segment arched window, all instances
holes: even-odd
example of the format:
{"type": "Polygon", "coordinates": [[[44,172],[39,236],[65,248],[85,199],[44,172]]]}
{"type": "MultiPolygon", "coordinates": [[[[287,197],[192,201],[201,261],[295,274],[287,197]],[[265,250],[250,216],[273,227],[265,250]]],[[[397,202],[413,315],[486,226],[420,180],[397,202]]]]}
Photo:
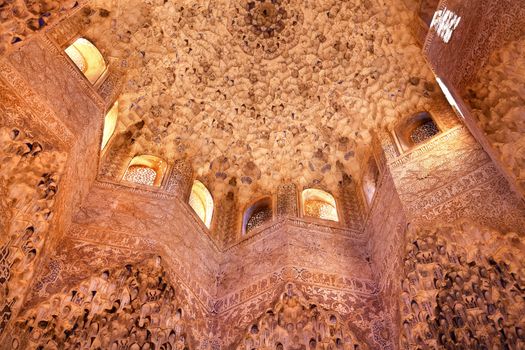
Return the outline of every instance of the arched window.
{"type": "Polygon", "coordinates": [[[273,219],[273,214],[272,201],[271,197],[266,197],[257,201],[248,208],[245,212],[243,218],[243,234],[247,234],[254,229],[273,219]]]}
{"type": "Polygon", "coordinates": [[[167,167],[167,165],[165,161],[155,156],[147,155],[140,155],[142,156],[137,156],[132,159],[123,178],[123,180],[134,183],[152,186],[160,186],[167,167]]]}
{"type": "Polygon", "coordinates": [[[365,197],[369,206],[371,204],[375,194],[377,187],[380,173],[376,162],[373,156],[371,156],[368,161],[367,167],[364,174],[362,184],[365,197]]]}
{"type": "Polygon", "coordinates": [[[305,189],[302,193],[302,205],[303,215],[337,222],[339,221],[335,199],[331,194],[321,190],[315,189],[305,189]]]}
{"type": "Polygon", "coordinates": [[[99,50],[89,41],[83,38],[78,38],[75,42],[65,49],[66,53],[79,69],[93,85],[106,73],[107,68],[105,60],[99,50]]]}
{"type": "Polygon", "coordinates": [[[105,117],[103,133],[102,141],[101,145],[101,149],[104,149],[115,130],[117,122],[118,116],[118,101],[116,101],[112,107],[108,112],[105,117]]]}
{"type": "Polygon", "coordinates": [[[210,229],[214,206],[213,199],[208,189],[204,185],[204,184],[197,180],[195,180],[192,189],[189,200],[189,204],[204,223],[210,229]]]}
{"type": "Polygon", "coordinates": [[[432,138],[436,135],[440,133],[439,127],[429,113],[425,111],[416,114],[399,125],[396,129],[396,134],[401,147],[403,151],[406,151],[417,145],[425,142],[432,138]]]}

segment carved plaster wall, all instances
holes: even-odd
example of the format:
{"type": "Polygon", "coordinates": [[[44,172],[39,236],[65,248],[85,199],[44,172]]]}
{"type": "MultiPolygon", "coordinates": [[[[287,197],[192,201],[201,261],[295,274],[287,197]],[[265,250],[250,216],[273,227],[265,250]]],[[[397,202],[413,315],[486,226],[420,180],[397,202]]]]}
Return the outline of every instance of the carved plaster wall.
{"type": "Polygon", "coordinates": [[[525,129],[525,92],[523,88],[525,81],[525,62],[524,58],[525,44],[525,38],[511,42],[492,53],[486,67],[479,71],[476,77],[465,93],[465,97],[481,127],[488,137],[492,145],[498,152],[503,162],[516,179],[521,189],[525,194],[525,174],[523,170],[525,166],[525,139],[524,135],[525,129]]]}
{"type": "Polygon", "coordinates": [[[206,335],[206,319],[202,309],[193,303],[182,285],[173,283],[161,264],[160,257],[143,261],[136,265],[128,265],[110,270],[106,270],[81,282],[73,288],[51,296],[48,300],[26,311],[17,319],[15,330],[4,342],[3,349],[69,349],[90,348],[113,349],[124,348],[132,350],[149,348],[162,349],[180,349],[195,348],[196,340],[206,335]]]}
{"type": "Polygon", "coordinates": [[[368,244],[373,277],[382,300],[385,315],[388,315],[393,339],[398,339],[399,333],[399,309],[398,304],[400,287],[398,283],[398,277],[402,269],[402,251],[404,244],[406,227],[407,223],[404,211],[392,178],[388,172],[384,171],[382,175],[373,201],[371,205],[365,228],[365,234],[369,237],[368,244]]]}
{"type": "Polygon", "coordinates": [[[451,131],[427,145],[427,150],[413,157],[411,161],[403,164],[393,164],[393,177],[399,181],[397,186],[402,201],[412,222],[427,225],[439,222],[452,222],[463,217],[468,217],[485,225],[523,232],[525,226],[523,215],[525,211],[523,204],[510,189],[508,184],[494,164],[490,160],[487,155],[462,126],[451,131]],[[478,207],[470,206],[470,202],[484,204],[478,207]]]}
{"type": "Polygon", "coordinates": [[[524,247],[523,237],[511,232],[505,234],[498,231],[466,222],[453,225],[423,229],[419,228],[410,230],[405,251],[401,299],[402,330],[401,347],[405,349],[422,348],[442,348],[495,349],[500,348],[519,349],[525,346],[524,292],[525,272],[523,261],[524,247]]]}
{"type": "MultiPolygon", "coordinates": [[[[107,266],[117,266],[121,260],[131,264],[139,264],[139,259],[160,252],[172,275],[191,290],[195,300],[211,315],[218,314],[213,320],[217,325],[210,328],[224,347],[237,340],[253,317],[253,304],[263,309],[283,289],[286,282],[300,283],[303,290],[320,299],[330,308],[342,313],[366,342],[386,346],[392,342],[388,323],[382,323],[381,303],[377,295],[377,288],[370,275],[370,268],[366,259],[364,236],[359,232],[291,218],[284,218],[249,239],[221,252],[214,245],[211,237],[206,234],[186,203],[179,203],[175,196],[109,184],[101,183],[93,188],[81,211],[77,214],[60,248],[51,259],[46,260],[42,273],[38,275],[26,303],[26,308],[34,308],[65,288],[70,288],[107,266]],[[274,260],[270,265],[260,262],[274,260]]],[[[213,338],[199,342],[200,346],[218,341],[213,338]]]]}
{"type": "MultiPolygon", "coordinates": [[[[414,324],[414,308],[400,310],[398,298],[406,283],[401,284],[403,251],[407,223],[418,229],[467,218],[487,226],[523,234],[525,211],[492,161],[455,117],[438,92],[409,29],[412,16],[399,2],[353,1],[298,2],[292,1],[242,3],[101,1],[80,9],[48,32],[30,36],[0,62],[2,156],[8,160],[9,171],[1,172],[2,210],[15,213],[0,218],[1,230],[13,233],[2,250],[4,282],[4,321],[24,308],[16,323],[2,324],[5,348],[63,348],[116,347],[133,349],[150,347],[211,349],[264,347],[287,348],[322,347],[397,349],[400,332],[404,344],[453,344],[461,336],[471,346],[457,318],[447,319],[442,300],[436,298],[436,320],[446,319],[448,323],[436,325],[430,338],[424,326],[414,324]],[[94,42],[115,68],[101,86],[91,86],[63,53],[64,46],[81,34],[94,42]],[[118,183],[130,159],[137,154],[161,155],[170,165],[166,181],[158,188],[118,183]],[[394,130],[406,117],[427,110],[435,117],[441,134],[409,151],[401,150],[394,130]],[[332,192],[343,214],[340,224],[301,217],[298,193],[309,186],[332,192]],[[374,201],[367,207],[359,190],[357,154],[370,144],[370,129],[378,129],[371,150],[381,174],[374,201]],[[186,203],[194,176],[209,186],[217,205],[211,233],[186,203]],[[273,219],[243,236],[241,232],[242,211],[250,201],[271,193],[276,211],[273,219]],[[127,75],[120,100],[121,112],[117,134],[103,153],[99,151],[104,113],[120,93],[121,68],[127,75]],[[11,231],[18,208],[8,197],[22,189],[28,195],[22,225],[11,231]],[[33,247],[41,248],[47,231],[46,255],[35,261],[33,247]],[[53,199],[59,174],[65,174],[58,197],[53,199]],[[20,137],[4,121],[24,126],[20,137]],[[43,227],[32,232],[26,225],[34,219],[43,227]],[[44,225],[40,219],[50,218],[51,207],[56,208],[53,222],[44,225]],[[449,333],[455,321],[462,332],[449,333]],[[12,302],[15,292],[26,300],[12,302]],[[161,255],[165,270],[155,259],[161,255]],[[403,318],[410,325],[401,331],[403,318]],[[32,136],[31,127],[43,133],[32,136]]],[[[493,316],[481,320],[491,331],[498,330],[500,342],[521,347],[521,322],[502,305],[483,304],[493,316]]],[[[521,293],[522,279],[506,272],[502,261],[480,257],[470,258],[501,277],[487,279],[493,290],[515,297],[521,293]],[[517,280],[519,293],[502,285],[502,280],[517,280]]],[[[428,285],[428,275],[421,274],[422,283],[411,297],[418,299],[428,285]]],[[[450,260],[444,268],[456,273],[463,260],[450,260]]],[[[416,252],[409,250],[405,258],[423,265],[416,252]]],[[[520,238],[511,235],[506,247],[521,246],[520,238]]],[[[473,234],[471,230],[462,230],[460,236],[473,234]]]]}
{"type": "MultiPolygon", "coordinates": [[[[461,17],[461,22],[454,32],[450,41],[446,43],[441,40],[434,30],[430,30],[423,51],[434,73],[440,78],[464,117],[465,123],[474,136],[493,160],[496,166],[507,179],[513,191],[520,192],[523,200],[523,192],[520,177],[513,165],[516,161],[509,153],[508,149],[502,154],[501,150],[502,132],[499,136],[499,142],[495,142],[494,127],[487,121],[498,119],[489,112],[489,107],[482,108],[481,99],[486,99],[486,89],[490,86],[485,76],[492,69],[492,77],[500,70],[497,80],[505,80],[507,87],[502,89],[503,95],[510,87],[508,82],[513,81],[511,70],[501,71],[502,66],[498,61],[498,52],[505,52],[507,46],[520,41],[525,37],[524,27],[525,7],[521,1],[496,1],[492,0],[468,1],[447,0],[440,3],[439,9],[446,8],[461,17]],[[484,109],[483,116],[477,109],[484,109]],[[475,95],[476,91],[481,95],[479,99],[475,95]],[[482,86],[483,81],[488,86],[482,86]]],[[[516,137],[507,132],[505,137],[510,144],[515,143],[516,137]]],[[[519,69],[519,60],[513,62],[513,69],[519,69]]],[[[508,104],[506,100],[500,103],[492,101],[501,107],[508,104]]],[[[514,97],[522,95],[518,90],[514,97]]],[[[508,111],[501,111],[502,116],[508,111]]]]}
{"type": "Polygon", "coordinates": [[[435,30],[430,30],[423,49],[433,71],[440,77],[446,79],[450,89],[456,89],[461,93],[487,63],[491,54],[496,50],[508,43],[525,35],[523,27],[525,15],[525,8],[521,1],[505,0],[471,0],[467,1],[457,0],[442,0],[438,8],[443,10],[444,6],[462,18],[449,43],[445,43],[436,34],[435,30]]]}
{"type": "MultiPolygon", "coordinates": [[[[401,151],[395,143],[395,136],[391,133],[380,133],[376,139],[373,154],[379,161],[378,166],[383,176],[375,198],[371,205],[367,228],[371,238],[369,242],[373,270],[382,294],[382,299],[393,320],[393,334],[407,332],[402,327],[397,299],[401,292],[397,277],[402,273],[403,263],[402,249],[404,242],[410,242],[412,236],[404,237],[407,224],[412,230],[436,227],[442,223],[454,223],[465,218],[486,226],[485,230],[505,230],[523,233],[525,215],[523,205],[488,156],[470,134],[451,116],[451,111],[437,103],[430,111],[440,126],[442,132],[431,140],[406,152],[401,151]]],[[[435,343],[415,342],[407,344],[406,349],[424,345],[438,347],[435,343]]],[[[418,326],[411,323],[411,327],[415,327],[414,332],[420,332],[418,326]]]]}
{"type": "Polygon", "coordinates": [[[345,323],[343,318],[336,311],[328,310],[307,300],[296,289],[293,284],[289,284],[286,291],[280,296],[274,306],[261,315],[258,320],[253,320],[243,337],[237,344],[237,349],[266,349],[270,348],[283,349],[296,349],[317,348],[326,349],[330,348],[359,349],[369,349],[368,345],[357,338],[345,323]]]}
{"type": "Polygon", "coordinates": [[[0,54],[4,54],[8,50],[15,48],[19,46],[34,35],[45,30],[49,27],[57,23],[76,9],[80,8],[85,1],[70,0],[62,1],[43,0],[27,1],[17,0],[19,1],[4,1],[1,3],[0,12],[1,23],[0,28],[0,54]]]}
{"type": "MultiPolygon", "coordinates": [[[[251,338],[247,333],[253,326],[272,318],[272,311],[275,315],[284,304],[294,304],[300,300],[296,308],[305,312],[314,304],[322,310],[330,310],[337,316],[333,326],[339,322],[339,330],[346,329],[347,339],[345,345],[354,344],[370,348],[390,349],[394,348],[388,317],[382,310],[382,305],[380,300],[368,286],[353,284],[360,289],[342,288],[331,281],[329,275],[311,273],[306,270],[300,271],[296,269],[284,269],[269,278],[268,283],[264,288],[259,288],[255,285],[241,298],[231,295],[229,304],[218,315],[220,340],[223,345],[232,344],[239,346],[246,346],[246,341],[251,338]]],[[[301,329],[305,324],[298,321],[294,327],[286,326],[286,333],[278,329],[269,330],[254,338],[260,344],[279,339],[290,346],[304,344],[309,344],[309,339],[293,339],[298,336],[306,337],[309,329],[315,331],[308,327],[301,329]]],[[[300,317],[305,317],[297,311],[291,311],[285,316],[300,317]]]]}
{"type": "Polygon", "coordinates": [[[391,134],[379,134],[376,146],[383,150],[387,169],[391,174],[409,222],[419,225],[431,225],[443,222],[451,223],[462,218],[469,218],[486,226],[518,232],[523,232],[525,225],[525,205],[511,188],[499,169],[468,131],[454,115],[451,109],[440,100],[436,100],[431,112],[441,126],[442,132],[430,140],[406,152],[401,152],[395,143],[391,134]]]}
{"type": "Polygon", "coordinates": [[[40,126],[45,121],[42,129],[53,136],[53,140],[69,153],[63,185],[64,190],[57,198],[58,215],[57,222],[58,232],[51,237],[53,245],[62,236],[72,214],[78,207],[82,199],[88,193],[90,184],[96,176],[101,136],[103,127],[102,122],[106,107],[105,102],[89,82],[66,56],[61,48],[44,34],[32,36],[20,49],[10,53],[6,58],[6,62],[1,72],[14,90],[24,92],[27,103],[37,113],[44,112],[38,118],[32,118],[32,124],[40,126]]]}
{"type": "MultiPolygon", "coordinates": [[[[70,219],[95,176],[105,103],[80,73],[76,70],[57,45],[48,39],[43,32],[28,37],[14,50],[8,52],[0,61],[0,84],[2,100],[0,123],[3,130],[5,151],[14,153],[3,160],[1,176],[7,179],[3,184],[8,192],[16,189],[20,204],[9,203],[3,215],[9,225],[2,227],[2,240],[7,263],[12,257],[14,269],[19,269],[21,264],[26,264],[24,274],[15,276],[17,287],[6,288],[4,297],[12,298],[12,292],[17,295],[13,310],[16,315],[27,292],[25,288],[35,277],[35,265],[49,266],[52,276],[56,271],[57,264],[44,257],[42,251],[52,251],[67,226],[70,219]],[[9,133],[13,134],[13,142],[20,142],[20,149],[7,142],[9,133]],[[35,184],[16,184],[25,177],[35,184]],[[32,199],[29,191],[33,185],[36,190],[32,199]],[[27,259],[18,256],[24,252],[28,254],[27,259]],[[20,132],[10,131],[6,133],[7,128],[16,129],[20,132]],[[39,200],[40,191],[47,193],[39,200]],[[17,221],[9,222],[11,214],[17,221]],[[6,243],[13,240],[13,248],[6,243]],[[38,216],[43,223],[36,223],[38,216]],[[38,181],[34,176],[43,176],[38,181]],[[94,150],[86,153],[85,149],[94,150]]],[[[42,10],[51,11],[55,3],[48,9],[44,3],[36,4],[42,10]]],[[[55,17],[50,11],[46,16],[55,17]]],[[[37,269],[41,274],[44,269],[37,269]]],[[[4,199],[9,201],[10,195],[4,199]]]]}
{"type": "Polygon", "coordinates": [[[66,154],[40,140],[40,136],[33,135],[31,130],[17,128],[13,119],[9,119],[11,113],[21,112],[16,103],[16,97],[5,94],[0,102],[0,110],[3,115],[5,123],[12,127],[0,126],[0,156],[2,167],[0,174],[0,229],[2,233],[0,237],[0,304],[1,310],[0,337],[4,333],[10,322],[17,315],[41,259],[46,241],[50,233],[50,225],[55,213],[55,197],[59,189],[59,184],[66,160],[66,154]],[[14,98],[11,102],[8,97],[14,98]]]}

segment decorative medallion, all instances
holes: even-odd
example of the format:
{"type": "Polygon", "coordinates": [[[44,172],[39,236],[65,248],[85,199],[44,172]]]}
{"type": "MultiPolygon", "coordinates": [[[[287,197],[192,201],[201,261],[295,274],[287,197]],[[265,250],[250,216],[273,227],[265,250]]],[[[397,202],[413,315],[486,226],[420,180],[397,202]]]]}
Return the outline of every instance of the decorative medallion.
{"type": "Polygon", "coordinates": [[[240,1],[232,1],[231,9],[232,19],[228,24],[228,29],[233,36],[238,40],[241,47],[247,54],[266,59],[272,59],[280,55],[283,51],[288,50],[296,45],[298,41],[298,35],[303,23],[304,17],[299,4],[294,0],[244,0],[240,1]]]}

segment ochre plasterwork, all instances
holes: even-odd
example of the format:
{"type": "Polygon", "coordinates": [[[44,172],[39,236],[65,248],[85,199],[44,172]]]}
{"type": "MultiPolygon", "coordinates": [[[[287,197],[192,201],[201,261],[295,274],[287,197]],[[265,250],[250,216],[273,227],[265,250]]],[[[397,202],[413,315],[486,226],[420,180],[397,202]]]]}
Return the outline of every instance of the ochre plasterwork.
{"type": "Polygon", "coordinates": [[[387,9],[379,0],[342,2],[330,1],[321,2],[281,1],[198,3],[187,1],[145,4],[141,1],[121,3],[93,2],[91,24],[80,33],[93,41],[107,57],[114,57],[128,76],[118,103],[124,107],[118,132],[125,134],[131,126],[144,121],[143,129],[134,133],[134,145],[115,145],[128,148],[132,154],[153,154],[171,162],[183,158],[191,158],[196,177],[204,179],[215,198],[228,195],[230,181],[236,180],[236,200],[242,207],[265,193],[272,192],[281,183],[293,178],[299,187],[321,187],[332,193],[338,192],[338,184],[344,175],[356,176],[359,170],[355,157],[370,141],[369,130],[394,123],[413,109],[424,109],[438,92],[431,73],[426,67],[415,41],[407,28],[412,19],[402,3],[394,2],[387,9]],[[261,26],[259,18],[266,11],[268,24],[261,26]],[[107,17],[100,17],[101,10],[110,11],[107,17]]]}
{"type": "Polygon", "coordinates": [[[86,1],[67,0],[62,1],[39,0],[30,2],[29,1],[11,1],[2,3],[0,11],[0,16],[2,20],[0,28],[0,54],[4,54],[6,51],[13,50],[22,45],[33,36],[37,34],[45,31],[50,27],[57,24],[62,20],[81,8],[86,1]]]}
{"type": "Polygon", "coordinates": [[[404,254],[404,265],[400,306],[402,321],[401,349],[411,349],[416,347],[447,348],[459,346],[471,349],[483,347],[490,349],[502,348],[521,349],[525,344],[525,339],[523,314],[525,307],[523,296],[524,243],[523,238],[512,232],[504,233],[466,222],[459,221],[454,225],[447,225],[430,229],[412,229],[407,233],[408,239],[404,254]]]}
{"type": "Polygon", "coordinates": [[[492,145],[496,149],[504,164],[515,178],[522,192],[525,193],[525,175],[523,171],[525,160],[524,151],[525,139],[524,135],[525,127],[523,120],[525,113],[525,97],[521,90],[525,81],[524,66],[525,36],[513,41],[493,52],[489,59],[489,64],[478,72],[475,78],[465,91],[465,99],[469,104],[476,119],[492,145]]]}
{"type": "Polygon", "coordinates": [[[89,343],[92,347],[106,349],[117,347],[125,347],[129,349],[140,349],[147,345],[158,348],[182,349],[188,347],[195,347],[195,339],[202,338],[200,331],[205,329],[203,310],[191,302],[191,298],[181,286],[173,283],[161,265],[160,257],[141,261],[139,266],[126,265],[117,269],[105,270],[98,275],[82,281],[71,290],[52,295],[49,300],[27,311],[13,333],[8,336],[4,343],[4,349],[20,349],[53,348],[74,349],[89,343]]]}
{"type": "MultiPolygon", "coordinates": [[[[2,160],[2,171],[0,175],[0,210],[2,214],[0,220],[0,229],[2,233],[0,242],[1,288],[0,300],[1,316],[0,333],[4,333],[11,318],[18,313],[22,305],[28,286],[37,271],[42,259],[44,244],[50,232],[50,227],[55,213],[56,195],[60,187],[59,183],[64,170],[67,153],[59,151],[44,143],[39,141],[39,136],[34,136],[26,130],[19,129],[15,126],[10,127],[2,126],[0,130],[0,156],[2,160]]],[[[5,101],[0,101],[2,110],[6,110],[8,106],[5,101]]]]}
{"type": "Polygon", "coordinates": [[[294,284],[287,284],[284,292],[277,300],[272,308],[264,313],[259,319],[248,326],[245,335],[237,342],[237,349],[264,349],[276,345],[285,348],[301,348],[312,347],[331,348],[336,347],[368,349],[367,344],[358,339],[349,328],[355,328],[345,324],[345,320],[338,312],[345,312],[343,305],[335,305],[339,310],[328,310],[316,305],[313,299],[307,300],[294,284]]]}
{"type": "Polygon", "coordinates": [[[437,9],[447,8],[461,17],[461,22],[449,43],[444,43],[434,30],[430,30],[426,39],[423,50],[434,73],[441,77],[446,78],[451,85],[450,87],[461,91],[473,80],[480,69],[486,65],[491,53],[511,41],[521,38],[525,34],[523,26],[525,15],[525,8],[520,1],[504,0],[470,0],[466,1],[458,0],[441,0],[437,9]]]}
{"type": "MultiPolygon", "coordinates": [[[[334,92],[328,104],[311,115],[331,115],[319,125],[323,140],[314,143],[308,138],[313,134],[297,125],[297,135],[308,148],[301,157],[308,160],[297,173],[286,169],[298,163],[281,161],[294,152],[285,133],[270,136],[272,156],[262,159],[234,147],[220,148],[220,155],[204,147],[188,147],[187,141],[173,136],[188,132],[217,143],[251,116],[249,111],[240,113],[235,120],[217,118],[214,131],[186,129],[178,122],[199,122],[192,118],[227,114],[230,109],[215,101],[216,112],[200,108],[205,96],[214,97],[205,88],[222,66],[217,61],[190,63],[194,43],[184,44],[182,37],[156,36],[161,42],[174,40],[181,45],[176,69],[191,72],[177,81],[187,82],[200,99],[179,98],[176,121],[153,106],[163,103],[154,85],[171,77],[155,70],[164,63],[148,57],[162,54],[148,47],[144,55],[136,51],[137,41],[148,33],[136,23],[131,34],[110,25],[111,20],[127,25],[130,18],[165,20],[182,19],[176,32],[192,35],[201,30],[207,20],[215,22],[218,33],[226,32],[220,23],[221,14],[202,4],[175,9],[172,5],[138,6],[126,16],[112,7],[108,13],[99,5],[78,10],[50,32],[32,35],[0,61],[1,105],[2,160],[14,166],[1,173],[2,209],[10,214],[1,217],[2,234],[3,268],[10,277],[1,299],[4,315],[0,340],[5,348],[35,348],[40,340],[58,348],[89,347],[93,337],[104,346],[115,340],[131,350],[146,343],[168,343],[177,349],[228,349],[245,344],[254,324],[267,324],[267,310],[284,311],[298,330],[313,303],[322,315],[334,314],[333,330],[349,335],[344,343],[374,349],[414,348],[416,343],[437,344],[438,333],[422,341],[410,337],[424,327],[425,321],[415,320],[404,307],[406,263],[412,261],[410,241],[427,238],[425,228],[450,239],[451,256],[458,246],[480,247],[484,245],[463,239],[477,229],[458,229],[457,218],[482,225],[478,232],[490,232],[489,243],[502,249],[466,259],[494,266],[487,257],[496,254],[500,268],[521,254],[512,245],[520,247],[525,219],[524,205],[509,187],[501,171],[459,121],[436,90],[413,38],[393,35],[388,28],[406,23],[412,16],[397,2],[388,15],[376,0],[359,4],[301,4],[284,0],[293,13],[305,15],[299,31],[275,57],[277,64],[306,68],[306,74],[290,72],[292,84],[305,94],[298,100],[257,99],[259,92],[254,91],[254,105],[274,119],[316,97],[301,81],[332,73],[345,77],[344,92],[365,93],[358,116],[350,113],[343,96],[334,92]],[[327,23],[336,19],[349,19],[348,15],[362,16],[364,36],[356,39],[365,51],[354,47],[355,60],[365,54],[364,68],[383,67],[385,75],[373,79],[374,71],[363,72],[357,79],[337,52],[333,58],[328,44],[340,28],[313,38],[305,37],[305,23],[327,23]],[[91,86],[63,53],[64,46],[80,34],[94,40],[110,63],[110,76],[98,87],[91,86]],[[158,188],[121,183],[125,166],[135,155],[145,154],[168,155],[168,179],[158,188]],[[394,130],[402,119],[426,109],[435,117],[442,134],[406,152],[398,147],[394,130]],[[308,186],[331,191],[344,212],[338,224],[301,217],[297,193],[308,186]],[[195,176],[206,182],[216,197],[218,218],[208,231],[189,206],[187,200],[195,176]],[[242,237],[239,222],[246,203],[270,193],[276,209],[273,220],[242,237]],[[104,114],[123,88],[125,105],[134,107],[129,115],[123,117],[108,151],[99,153],[104,114]],[[357,153],[369,146],[380,172],[375,195],[370,205],[363,201],[357,153]],[[24,200],[44,195],[23,220],[23,233],[14,217],[18,203],[8,200],[13,186],[25,194],[24,200]],[[291,62],[299,49],[311,50],[325,61],[310,72],[306,62],[291,62]],[[388,60],[395,63],[387,67],[376,61],[379,40],[396,40],[388,60]],[[334,115],[344,124],[352,119],[351,135],[328,138],[334,115]],[[136,285],[142,297],[124,302],[110,289],[136,285]],[[32,214],[50,219],[34,236],[25,224],[33,220],[32,214]],[[363,101],[377,104],[385,119],[375,120],[363,101]],[[107,335],[112,323],[96,330],[88,326],[104,319],[113,320],[115,334],[107,335]],[[135,102],[138,86],[144,86],[153,99],[135,102]],[[57,304],[69,306],[71,318],[53,319],[65,311],[57,304]],[[38,157],[49,156],[56,159],[38,165],[38,157]],[[18,140],[11,135],[16,127],[25,138],[18,140]],[[378,130],[373,141],[368,136],[368,127],[378,130]],[[385,34],[371,38],[368,27],[385,34]],[[340,65],[323,66],[332,59],[341,59],[340,65]],[[302,312],[291,312],[290,305],[300,305],[302,312]],[[365,87],[366,76],[378,82],[365,87]],[[36,260],[29,248],[37,245],[36,260]],[[183,310],[180,320],[176,319],[178,306],[183,310]],[[62,331],[74,329],[66,340],[62,331]],[[272,169],[278,169],[280,176],[270,176],[272,169]],[[176,12],[167,16],[163,6],[176,12]],[[319,19],[307,17],[318,10],[319,19]],[[81,290],[85,298],[73,298],[81,290]],[[361,118],[365,128],[354,123],[361,118]],[[16,237],[15,244],[3,238],[16,237]],[[11,298],[14,290],[21,298],[11,298]]],[[[234,103],[242,97],[232,81],[252,78],[251,86],[266,82],[274,93],[271,77],[274,67],[234,41],[226,49],[228,58],[237,53],[253,66],[238,76],[230,76],[217,86],[234,103]]],[[[511,311],[501,326],[494,315],[495,330],[508,333],[508,345],[519,345],[521,320],[511,311]]],[[[522,285],[522,268],[514,261],[511,270],[522,285]]],[[[213,39],[196,37],[195,42],[214,47],[213,39]]],[[[466,345],[474,344],[465,338],[441,340],[466,345]]],[[[429,284],[414,287],[416,300],[429,284]]],[[[296,331],[277,331],[285,338],[297,335],[296,331]]],[[[503,286],[493,286],[495,293],[511,293],[503,286]]],[[[445,266],[451,271],[463,265],[456,261],[445,266]]],[[[321,336],[321,344],[337,340],[321,336]]],[[[319,82],[319,93],[328,96],[319,82]]]]}

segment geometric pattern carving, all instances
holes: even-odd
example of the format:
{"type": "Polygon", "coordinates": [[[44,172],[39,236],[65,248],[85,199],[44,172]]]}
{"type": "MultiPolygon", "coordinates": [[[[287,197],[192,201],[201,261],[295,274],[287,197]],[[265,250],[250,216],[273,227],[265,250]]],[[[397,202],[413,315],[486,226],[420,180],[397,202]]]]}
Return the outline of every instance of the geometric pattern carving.
{"type": "Polygon", "coordinates": [[[125,73],[118,71],[115,67],[111,66],[109,72],[102,83],[98,89],[98,92],[102,98],[103,98],[107,105],[111,105],[118,98],[118,94],[121,92],[124,81],[122,77],[125,73]]]}
{"type": "Polygon", "coordinates": [[[184,201],[188,200],[190,195],[193,182],[193,170],[192,165],[190,161],[186,159],[179,159],[174,162],[172,170],[167,182],[166,188],[168,192],[172,193],[178,196],[184,201]]]}
{"type": "Polygon", "coordinates": [[[343,206],[343,216],[346,227],[356,230],[362,230],[363,226],[363,216],[364,210],[362,201],[358,195],[356,182],[352,178],[352,177],[345,174],[339,186],[342,204],[343,206]]]}
{"type": "Polygon", "coordinates": [[[272,204],[271,198],[265,198],[260,200],[254,204],[246,211],[244,215],[245,225],[243,233],[247,234],[256,228],[266,223],[271,221],[273,217],[273,213],[272,204]]]}
{"type": "Polygon", "coordinates": [[[154,182],[158,174],[152,169],[146,166],[135,165],[129,167],[123,179],[124,180],[130,182],[147,185],[152,186],[154,185],[154,182]]]}
{"type": "Polygon", "coordinates": [[[435,123],[432,119],[428,119],[422,124],[418,126],[414,129],[410,135],[411,141],[415,144],[419,144],[425,142],[431,138],[435,135],[439,133],[439,129],[435,123]]]}
{"type": "Polygon", "coordinates": [[[298,205],[297,203],[298,199],[297,192],[297,188],[295,184],[291,183],[286,183],[278,186],[277,191],[277,216],[298,216],[298,205]]]}
{"type": "Polygon", "coordinates": [[[299,38],[297,34],[300,30],[304,17],[301,11],[301,6],[296,5],[294,0],[275,1],[267,0],[259,1],[241,1],[231,6],[229,17],[234,17],[228,21],[228,29],[245,53],[267,59],[273,59],[283,52],[293,48],[298,42],[299,38]]]}
{"type": "Polygon", "coordinates": [[[426,225],[442,222],[453,222],[461,218],[467,217],[489,226],[522,232],[525,225],[525,207],[514,194],[496,166],[475,140],[467,131],[465,127],[459,126],[447,130],[413,151],[392,161],[389,165],[398,193],[408,216],[415,224],[426,225]],[[485,204],[480,207],[471,205],[471,203],[481,203],[482,200],[485,204]]]}
{"type": "Polygon", "coordinates": [[[234,194],[234,192],[229,191],[219,202],[217,208],[217,214],[216,235],[218,236],[224,247],[228,246],[235,242],[238,234],[237,229],[236,221],[237,215],[237,206],[234,194]]]}

